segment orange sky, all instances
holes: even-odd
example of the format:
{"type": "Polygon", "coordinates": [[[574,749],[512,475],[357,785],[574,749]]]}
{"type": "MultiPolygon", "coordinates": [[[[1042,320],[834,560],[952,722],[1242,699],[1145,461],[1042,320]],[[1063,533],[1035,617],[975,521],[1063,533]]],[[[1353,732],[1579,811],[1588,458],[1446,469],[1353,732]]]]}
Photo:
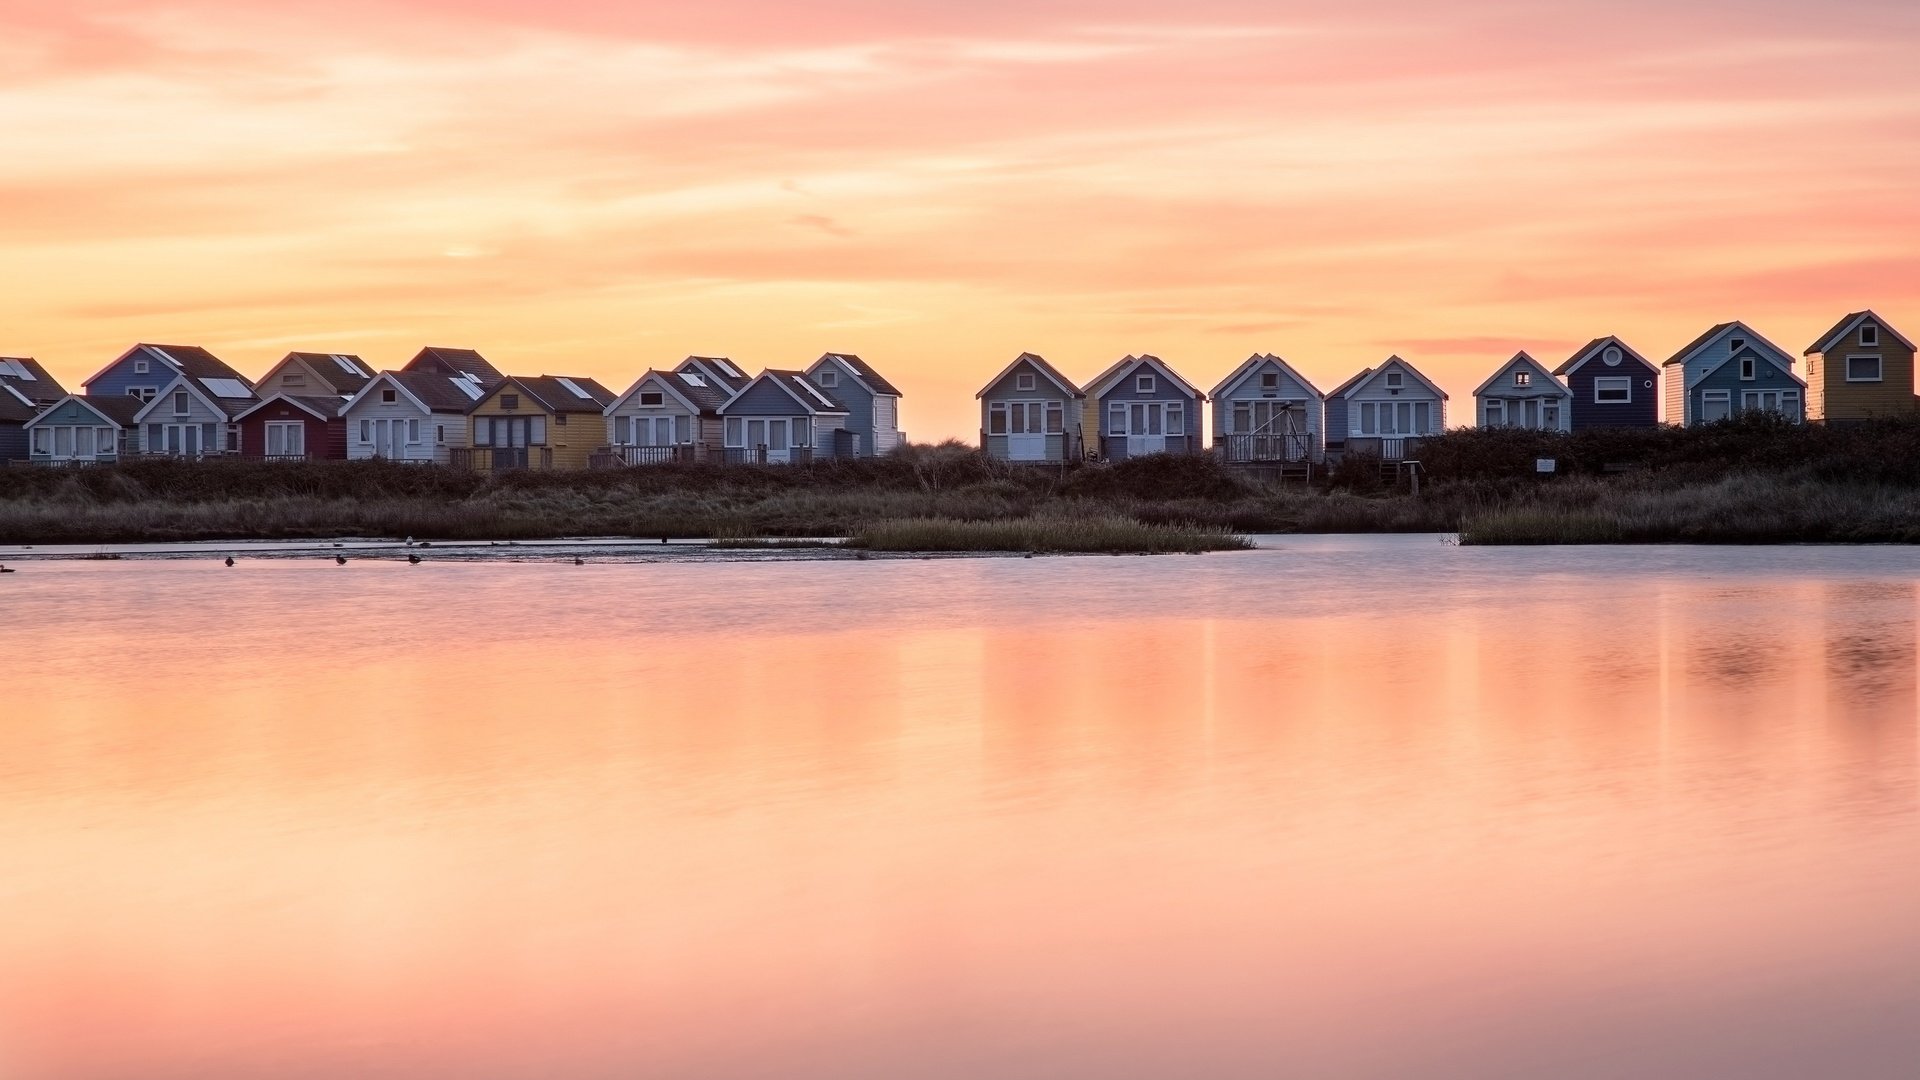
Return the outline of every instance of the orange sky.
{"type": "Polygon", "coordinates": [[[1585,339],[1615,331],[1658,360],[1712,322],[1740,317],[1796,354],[1843,312],[1865,306],[1919,327],[1920,9],[1906,0],[1596,0],[1105,3],[708,0],[702,3],[617,5],[556,0],[289,1],[0,0],[0,354],[33,354],[76,383],[138,339],[204,344],[251,376],[293,347],[353,352],[394,367],[425,343],[475,346],[511,372],[591,374],[616,387],[690,352],[730,354],[748,366],[800,366],[827,349],[862,352],[903,388],[910,436],[975,435],[977,386],[1021,350],[1039,351],[1082,380],[1127,352],[1156,352],[1205,389],[1254,350],[1282,353],[1325,389],[1390,352],[1405,354],[1460,399],[1518,347],[1555,363],[1585,339]]]}

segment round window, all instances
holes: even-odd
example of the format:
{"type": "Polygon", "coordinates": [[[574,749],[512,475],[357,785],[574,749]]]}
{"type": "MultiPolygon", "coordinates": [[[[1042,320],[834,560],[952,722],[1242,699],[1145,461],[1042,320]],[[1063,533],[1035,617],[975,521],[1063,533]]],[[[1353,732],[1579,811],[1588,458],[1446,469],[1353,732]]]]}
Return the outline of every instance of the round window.
{"type": "Polygon", "coordinates": [[[1621,349],[1617,347],[1608,347],[1603,354],[1603,362],[1609,366],[1617,366],[1622,362],[1623,356],[1621,349]]]}

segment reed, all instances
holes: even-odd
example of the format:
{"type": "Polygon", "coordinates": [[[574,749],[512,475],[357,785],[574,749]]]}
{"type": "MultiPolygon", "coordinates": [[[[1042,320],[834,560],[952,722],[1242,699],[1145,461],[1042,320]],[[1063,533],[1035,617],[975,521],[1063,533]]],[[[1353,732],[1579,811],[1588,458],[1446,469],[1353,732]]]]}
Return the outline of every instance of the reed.
{"type": "Polygon", "coordinates": [[[1748,474],[1709,483],[1668,487],[1591,481],[1545,488],[1530,499],[1465,515],[1459,530],[1463,545],[1667,543],[1748,544],[1795,543],[1920,543],[1920,490],[1883,485],[1834,483],[1806,477],[1748,474]]]}
{"type": "Polygon", "coordinates": [[[861,526],[847,539],[848,546],[886,552],[1077,553],[1191,553],[1246,549],[1253,545],[1244,537],[1212,529],[1187,525],[1157,525],[1117,516],[1088,517],[1049,516],[1006,521],[966,521],[926,518],[885,520],[861,526]]]}

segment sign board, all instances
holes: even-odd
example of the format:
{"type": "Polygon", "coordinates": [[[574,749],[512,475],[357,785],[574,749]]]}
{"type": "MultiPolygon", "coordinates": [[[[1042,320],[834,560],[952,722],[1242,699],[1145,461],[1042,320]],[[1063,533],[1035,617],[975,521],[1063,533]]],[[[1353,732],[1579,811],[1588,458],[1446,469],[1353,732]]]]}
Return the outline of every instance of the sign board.
{"type": "Polygon", "coordinates": [[[1556,459],[1546,458],[1536,459],[1536,471],[1541,474],[1553,474],[1556,470],[1556,459]]]}

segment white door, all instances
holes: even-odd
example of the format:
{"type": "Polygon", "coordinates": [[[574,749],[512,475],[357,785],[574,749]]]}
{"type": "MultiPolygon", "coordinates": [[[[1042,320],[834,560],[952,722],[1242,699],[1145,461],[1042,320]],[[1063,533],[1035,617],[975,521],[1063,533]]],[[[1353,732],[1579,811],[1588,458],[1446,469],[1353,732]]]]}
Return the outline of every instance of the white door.
{"type": "Polygon", "coordinates": [[[1133,457],[1163,452],[1167,449],[1164,425],[1165,405],[1158,402],[1134,402],[1130,407],[1128,434],[1128,456],[1133,457]]]}
{"type": "Polygon", "coordinates": [[[1008,440],[1008,458],[1017,461],[1043,461],[1048,459],[1043,419],[1043,402],[1011,402],[1008,406],[1009,431],[1008,440]]]}
{"type": "Polygon", "coordinates": [[[405,437],[406,421],[401,419],[387,420],[387,441],[384,456],[396,461],[405,459],[406,455],[405,437]]]}
{"type": "Polygon", "coordinates": [[[772,420],[767,423],[768,462],[773,463],[787,463],[791,461],[790,446],[788,438],[789,424],[788,420],[772,420]]]}

